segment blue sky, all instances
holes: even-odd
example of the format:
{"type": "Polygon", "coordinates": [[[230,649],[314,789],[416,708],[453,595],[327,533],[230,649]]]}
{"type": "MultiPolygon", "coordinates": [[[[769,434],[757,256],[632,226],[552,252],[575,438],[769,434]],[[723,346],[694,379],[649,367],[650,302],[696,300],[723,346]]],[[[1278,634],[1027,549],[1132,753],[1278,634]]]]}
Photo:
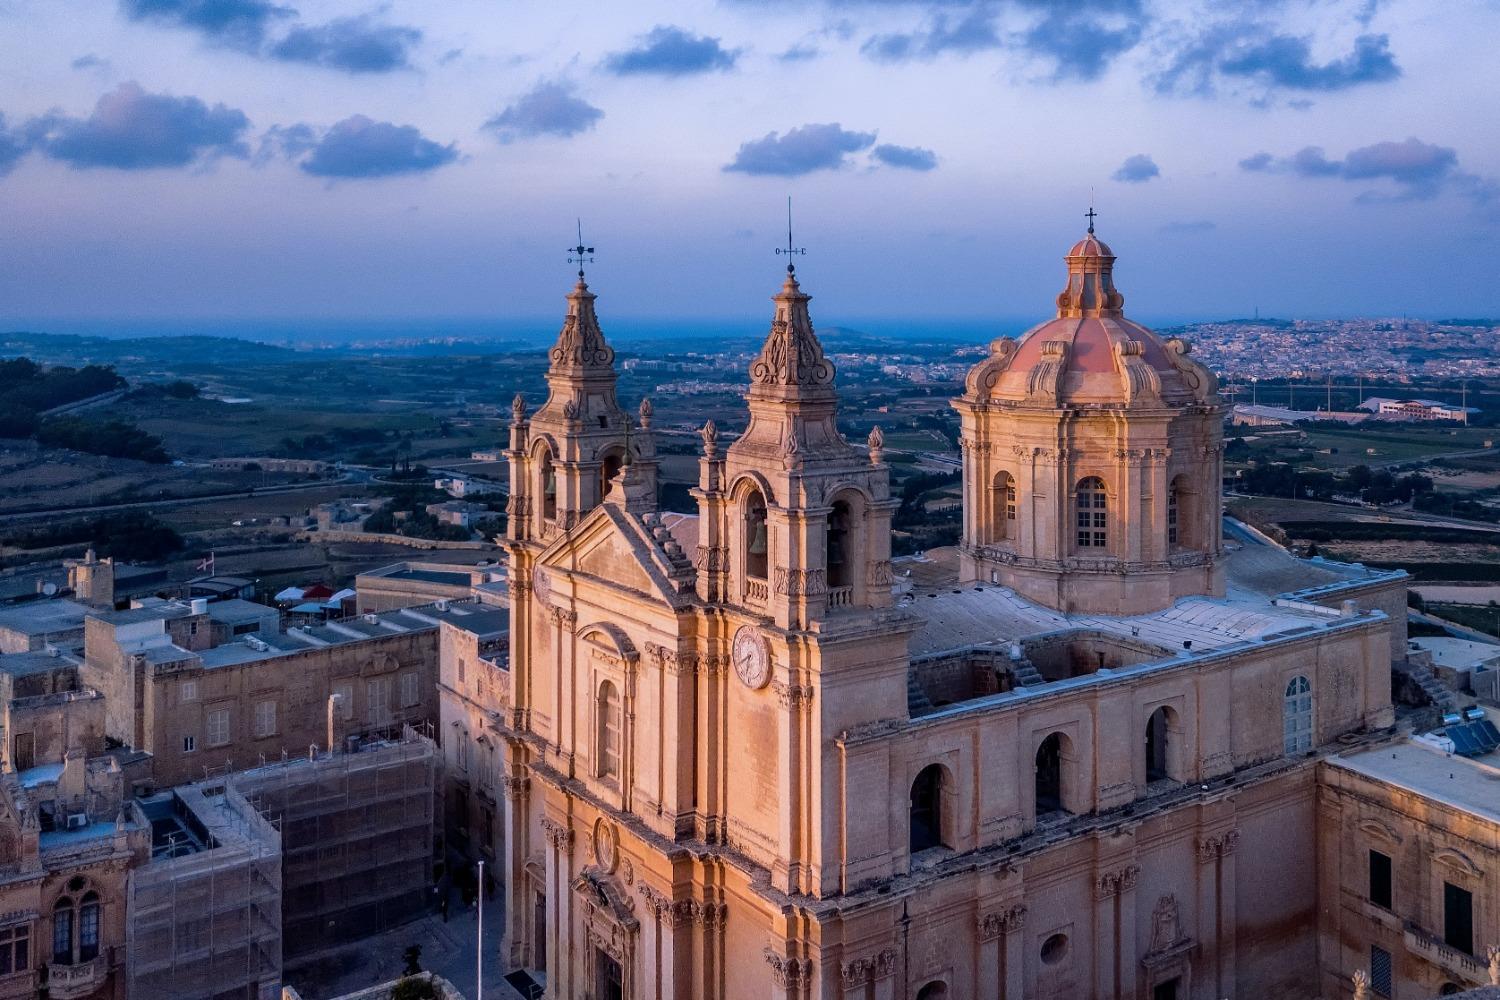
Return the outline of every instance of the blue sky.
{"type": "Polygon", "coordinates": [[[1500,73],[1482,40],[1500,30],[1496,0],[1324,0],[1312,2],[764,0],[610,4],[393,0],[0,0],[0,327],[65,318],[324,317],[538,317],[560,312],[576,216],[599,253],[590,273],[605,319],[768,316],[788,194],[795,198],[802,273],[821,321],[1045,317],[1061,281],[1060,255],[1082,230],[1091,190],[1131,314],[1150,319],[1248,315],[1500,315],[1491,261],[1500,214],[1500,132],[1492,122],[1500,73]]]}

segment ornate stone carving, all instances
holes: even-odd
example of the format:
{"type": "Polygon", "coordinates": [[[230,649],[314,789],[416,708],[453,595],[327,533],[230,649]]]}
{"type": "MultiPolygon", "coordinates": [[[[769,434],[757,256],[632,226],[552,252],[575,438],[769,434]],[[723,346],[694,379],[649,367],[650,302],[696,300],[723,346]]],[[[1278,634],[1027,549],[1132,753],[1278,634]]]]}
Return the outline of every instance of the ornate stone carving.
{"type": "Polygon", "coordinates": [[[1115,871],[1102,873],[1095,878],[1094,895],[1096,900],[1104,900],[1120,893],[1134,888],[1141,868],[1135,864],[1128,864],[1115,871]]]}
{"type": "Polygon", "coordinates": [[[669,895],[643,882],[636,887],[648,910],[658,919],[668,919],[675,923],[674,909],[676,905],[669,895]]]}
{"type": "Polygon", "coordinates": [[[782,708],[798,707],[810,703],[813,697],[813,689],[809,686],[791,685],[778,681],[772,681],[771,688],[782,708]]]}
{"type": "Polygon", "coordinates": [[[1238,831],[1230,830],[1219,835],[1200,837],[1197,844],[1197,855],[1200,863],[1206,863],[1223,857],[1233,853],[1239,838],[1238,831]]]}
{"type": "Polygon", "coordinates": [[[822,594],[827,592],[825,573],[824,569],[790,569],[779,566],[774,571],[776,593],[785,596],[808,596],[822,594]]]}
{"type": "Polygon", "coordinates": [[[759,355],[751,365],[750,374],[753,384],[769,386],[824,386],[833,382],[835,368],[826,358],[813,330],[806,306],[809,297],[801,292],[793,276],[789,275],[781,293],[777,296],[778,308],[768,337],[759,355]]]}
{"type": "Polygon", "coordinates": [[[579,409],[575,401],[570,399],[563,402],[563,413],[566,420],[570,421],[577,421],[579,417],[579,409]]]}
{"type": "Polygon", "coordinates": [[[578,616],[576,612],[557,608],[553,608],[550,613],[553,623],[564,628],[570,632],[576,627],[578,616]]]}
{"type": "Polygon", "coordinates": [[[894,580],[892,564],[890,560],[878,560],[869,564],[867,579],[868,585],[872,587],[886,587],[891,585],[894,580]]]}
{"type": "Polygon", "coordinates": [[[877,465],[881,463],[883,455],[884,437],[883,432],[879,426],[873,426],[867,438],[867,444],[871,465],[877,465]]]}
{"type": "Polygon", "coordinates": [[[810,960],[782,956],[767,946],[764,952],[765,961],[771,966],[773,982],[778,988],[788,990],[800,990],[804,984],[810,982],[812,964],[810,960]]]}
{"type": "Polygon", "coordinates": [[[727,546],[710,546],[698,545],[696,551],[696,556],[694,562],[695,568],[712,572],[722,572],[727,571],[729,564],[729,554],[727,546]]]}
{"type": "Polygon", "coordinates": [[[711,931],[721,929],[726,921],[728,908],[727,904],[703,901],[690,901],[688,910],[694,922],[711,931]]]}
{"type": "Polygon", "coordinates": [[[515,801],[524,797],[529,790],[530,782],[529,776],[508,776],[501,779],[503,792],[507,799],[515,801]]]}
{"type": "Polygon", "coordinates": [[[1024,904],[1017,904],[1005,909],[983,914],[978,918],[978,927],[980,939],[984,941],[991,940],[1004,934],[1009,934],[1021,929],[1024,925],[1027,909],[1024,904]]]}
{"type": "Polygon", "coordinates": [[[654,410],[649,398],[642,398],[638,411],[640,427],[644,431],[650,431],[654,410]]]}
{"type": "Polygon", "coordinates": [[[526,402],[524,397],[521,393],[517,393],[513,398],[512,405],[513,423],[520,424],[525,420],[526,414],[526,402]]]}
{"type": "Polygon", "coordinates": [[[574,832],[567,826],[549,818],[543,818],[540,823],[545,838],[554,849],[565,854],[571,853],[571,848],[574,841],[574,832]]]}
{"type": "Polygon", "coordinates": [[[893,973],[897,956],[895,949],[885,949],[877,955],[856,959],[841,965],[841,978],[846,989],[855,987],[885,978],[893,973]]]}
{"type": "Polygon", "coordinates": [[[1180,924],[1179,907],[1174,894],[1166,894],[1159,898],[1153,910],[1150,952],[1155,953],[1166,951],[1180,943],[1183,937],[1180,924]]]}
{"type": "Polygon", "coordinates": [[[705,457],[712,458],[716,455],[719,434],[715,422],[710,418],[704,424],[699,432],[703,445],[705,457]]]}

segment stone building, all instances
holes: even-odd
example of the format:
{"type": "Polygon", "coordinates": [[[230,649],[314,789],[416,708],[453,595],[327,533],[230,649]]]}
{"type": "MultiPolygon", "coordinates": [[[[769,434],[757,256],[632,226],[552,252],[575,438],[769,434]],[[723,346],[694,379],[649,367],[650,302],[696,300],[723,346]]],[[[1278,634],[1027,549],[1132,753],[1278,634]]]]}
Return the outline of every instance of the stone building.
{"type": "Polygon", "coordinates": [[[149,858],[150,824],[131,798],[127,755],[105,750],[103,697],[80,684],[76,660],[39,653],[0,654],[7,751],[0,779],[0,998],[19,1000],[45,994],[58,1000],[125,998],[126,891],[130,869],[149,858]]]}
{"type": "Polygon", "coordinates": [[[518,398],[510,438],[511,657],[508,684],[493,692],[485,735],[497,741],[507,806],[502,847],[508,918],[504,959],[546,980],[549,996],[597,998],[1127,998],[1310,997],[1318,995],[1318,771],[1326,750],[1384,738],[1394,723],[1388,676],[1396,643],[1386,608],[1404,607],[1404,573],[1301,562],[1260,544],[1226,545],[1219,522],[1223,402],[1187,349],[1124,319],[1110,250],[1091,233],[1070,251],[1056,317],[1016,340],[1000,339],[970,375],[962,399],[965,512],[960,581],[895,598],[890,557],[891,488],[878,431],[860,448],[838,433],[835,373],[812,328],[807,296],[789,269],[764,346],[750,368],[747,430],[731,444],[705,425],[695,517],[657,510],[647,403],[636,433],[614,394],[613,358],[581,279],[550,361],[548,401],[531,418],[518,398]]]}

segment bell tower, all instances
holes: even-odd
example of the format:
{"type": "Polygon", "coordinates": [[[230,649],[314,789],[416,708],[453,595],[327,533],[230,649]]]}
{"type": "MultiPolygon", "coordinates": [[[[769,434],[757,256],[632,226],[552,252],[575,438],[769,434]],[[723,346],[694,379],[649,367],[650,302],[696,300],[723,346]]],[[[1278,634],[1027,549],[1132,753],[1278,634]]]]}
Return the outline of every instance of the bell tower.
{"type": "Polygon", "coordinates": [[[641,405],[641,428],[632,431],[630,415],[618,404],[613,350],[605,340],[595,312],[595,294],[587,287],[581,267],[577,284],[567,296],[568,310],[557,340],[549,352],[548,399],[528,420],[523,397],[514,400],[509,458],[511,487],[509,538],[546,544],[569,530],[606,497],[612,481],[626,463],[638,466],[636,471],[655,491],[656,471],[649,402],[641,405]]]}
{"type": "Polygon", "coordinates": [[[890,499],[889,476],[877,439],[868,450],[851,446],[836,428],[835,369],[813,331],[808,301],[789,265],[767,340],[750,368],[749,423],[743,435],[721,453],[716,428],[706,424],[698,494],[704,531],[698,559],[700,596],[770,617],[780,628],[798,628],[843,609],[888,607],[891,603],[890,526],[895,502],[890,499]]]}

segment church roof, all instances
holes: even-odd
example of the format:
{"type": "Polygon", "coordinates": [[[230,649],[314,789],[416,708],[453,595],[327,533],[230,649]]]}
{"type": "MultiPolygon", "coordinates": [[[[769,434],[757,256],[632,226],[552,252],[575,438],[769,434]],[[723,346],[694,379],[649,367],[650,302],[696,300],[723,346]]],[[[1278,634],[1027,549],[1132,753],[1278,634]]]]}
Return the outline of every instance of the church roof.
{"type": "Polygon", "coordinates": [[[996,401],[1053,407],[1068,405],[1185,405],[1197,402],[1217,402],[1217,382],[1207,369],[1188,357],[1189,345],[1181,339],[1164,340],[1149,329],[1124,317],[1123,296],[1113,285],[1114,253],[1091,231],[1067,253],[1068,284],[1057,298],[1057,316],[1028,330],[1019,340],[1004,337],[991,343],[991,355],[969,372],[967,396],[976,401],[996,401]]]}

